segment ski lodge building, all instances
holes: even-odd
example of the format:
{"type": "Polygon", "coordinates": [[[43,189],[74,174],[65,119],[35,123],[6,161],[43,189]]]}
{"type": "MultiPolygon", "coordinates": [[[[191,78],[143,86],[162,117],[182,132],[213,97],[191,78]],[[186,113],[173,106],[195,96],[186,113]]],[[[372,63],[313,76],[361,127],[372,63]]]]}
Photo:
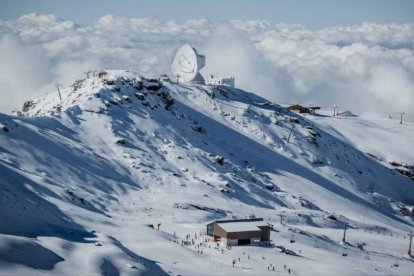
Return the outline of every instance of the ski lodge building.
{"type": "Polygon", "coordinates": [[[263,218],[253,219],[224,220],[210,222],[207,226],[207,235],[213,237],[214,241],[219,241],[224,244],[233,246],[237,245],[258,244],[263,244],[268,245],[270,242],[270,226],[262,220],[263,218]]]}
{"type": "Polygon", "coordinates": [[[318,110],[321,108],[318,106],[313,106],[307,107],[297,104],[289,106],[288,105],[287,109],[292,112],[299,113],[306,113],[315,114],[316,110],[318,110]]]}
{"type": "Polygon", "coordinates": [[[307,108],[298,104],[294,104],[296,105],[292,105],[286,108],[289,110],[289,111],[297,113],[310,113],[310,110],[307,108]]]}

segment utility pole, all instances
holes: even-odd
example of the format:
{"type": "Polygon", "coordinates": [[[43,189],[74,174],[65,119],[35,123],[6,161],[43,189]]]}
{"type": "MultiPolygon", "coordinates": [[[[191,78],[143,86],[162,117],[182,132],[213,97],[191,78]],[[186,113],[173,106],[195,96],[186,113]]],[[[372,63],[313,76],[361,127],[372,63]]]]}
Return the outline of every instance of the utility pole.
{"type": "Polygon", "coordinates": [[[409,242],[408,255],[409,256],[413,256],[411,254],[411,250],[412,238],[414,235],[414,234],[408,234],[410,238],[409,242]]]}
{"type": "Polygon", "coordinates": [[[283,225],[283,218],[287,216],[283,213],[278,215],[280,218],[280,224],[283,225]]]}
{"type": "Polygon", "coordinates": [[[347,224],[347,220],[345,220],[344,227],[344,231],[342,241],[343,244],[346,244],[346,236],[347,224]]]}
{"type": "Polygon", "coordinates": [[[293,129],[295,125],[293,124],[287,139],[288,144],[289,143],[290,138],[293,131],[293,129]]]}
{"type": "Polygon", "coordinates": [[[55,86],[57,89],[60,100],[62,100],[60,89],[60,85],[61,86],[58,82],[56,85],[55,83],[55,86]]]}
{"type": "Polygon", "coordinates": [[[402,124],[403,116],[405,113],[406,112],[400,112],[400,124],[402,124]]]}

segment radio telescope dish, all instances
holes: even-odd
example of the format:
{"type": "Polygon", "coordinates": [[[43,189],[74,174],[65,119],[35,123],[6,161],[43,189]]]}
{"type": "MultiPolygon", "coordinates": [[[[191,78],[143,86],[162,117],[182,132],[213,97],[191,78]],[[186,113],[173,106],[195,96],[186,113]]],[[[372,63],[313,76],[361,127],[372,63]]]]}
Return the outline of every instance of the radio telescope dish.
{"type": "Polygon", "coordinates": [[[188,44],[184,44],[176,48],[173,54],[171,64],[171,68],[173,73],[176,78],[177,76],[177,81],[188,82],[200,83],[204,83],[204,79],[199,72],[205,65],[205,56],[198,54],[196,50],[188,44]]]}

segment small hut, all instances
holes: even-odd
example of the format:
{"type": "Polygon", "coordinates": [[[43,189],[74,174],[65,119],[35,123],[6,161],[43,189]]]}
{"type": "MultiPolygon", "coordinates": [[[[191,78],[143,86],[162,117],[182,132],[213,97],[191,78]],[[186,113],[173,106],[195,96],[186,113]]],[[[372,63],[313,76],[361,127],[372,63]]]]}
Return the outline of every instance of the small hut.
{"type": "Polygon", "coordinates": [[[316,110],[318,110],[322,107],[316,106],[308,106],[308,107],[297,104],[289,106],[288,105],[287,109],[292,112],[299,113],[306,113],[315,114],[316,110]]]}
{"type": "Polygon", "coordinates": [[[296,105],[292,105],[286,108],[289,110],[289,111],[297,113],[309,113],[311,112],[309,108],[303,106],[298,104],[294,104],[296,105]]]}

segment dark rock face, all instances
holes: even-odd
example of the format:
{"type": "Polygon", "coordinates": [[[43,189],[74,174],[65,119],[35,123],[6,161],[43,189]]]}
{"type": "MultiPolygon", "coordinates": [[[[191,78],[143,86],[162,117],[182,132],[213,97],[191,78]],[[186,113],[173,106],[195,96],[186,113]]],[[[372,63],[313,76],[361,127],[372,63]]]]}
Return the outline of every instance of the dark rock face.
{"type": "Polygon", "coordinates": [[[221,165],[224,165],[224,157],[222,156],[216,156],[215,158],[215,162],[221,165]]]}
{"type": "Polygon", "coordinates": [[[33,101],[26,101],[23,106],[22,108],[22,112],[26,112],[34,105],[33,101]]]}

